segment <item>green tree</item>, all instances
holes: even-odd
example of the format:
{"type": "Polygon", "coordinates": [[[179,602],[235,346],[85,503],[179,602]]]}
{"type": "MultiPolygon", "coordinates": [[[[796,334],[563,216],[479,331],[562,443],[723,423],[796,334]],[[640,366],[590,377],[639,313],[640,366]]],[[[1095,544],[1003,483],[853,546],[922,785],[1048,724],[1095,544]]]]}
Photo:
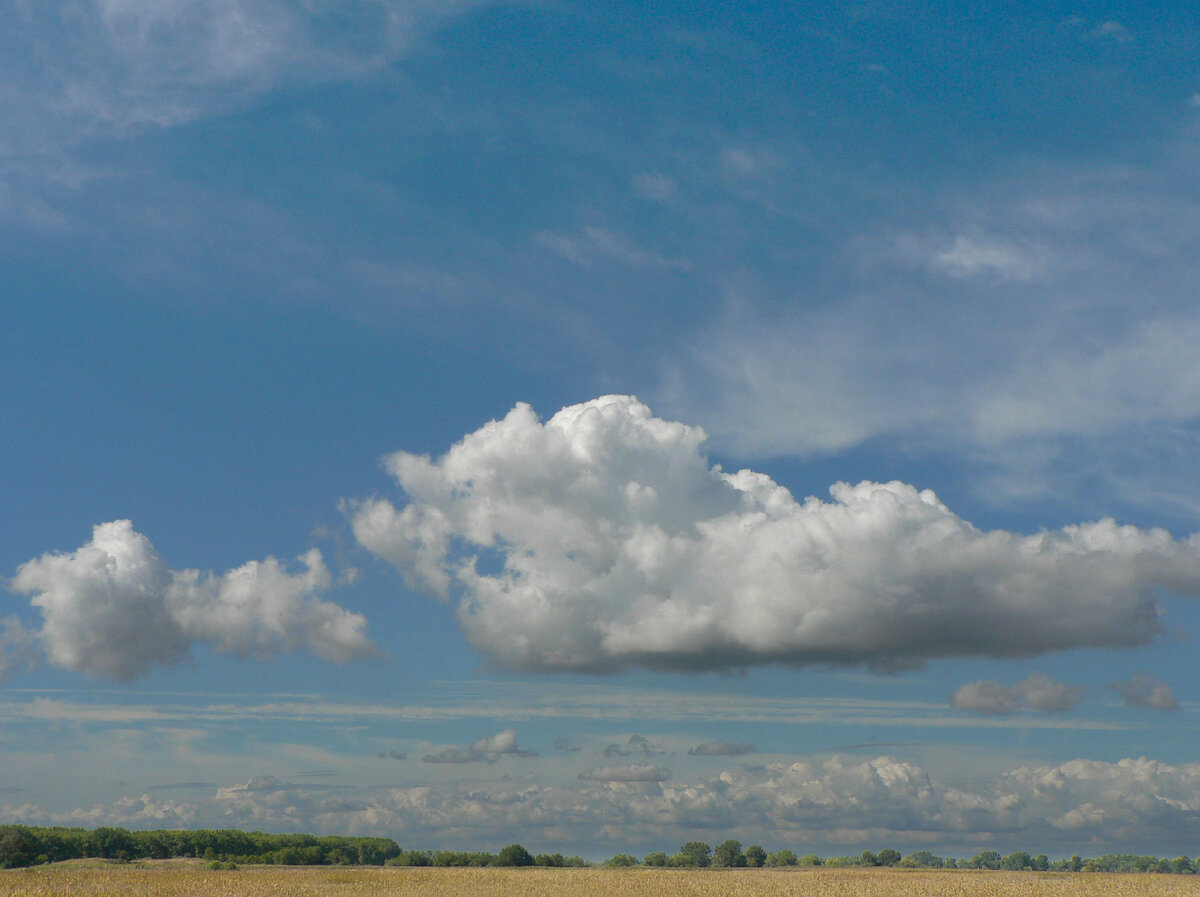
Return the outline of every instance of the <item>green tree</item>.
{"type": "Polygon", "coordinates": [[[823,865],[822,860],[817,855],[809,853],[804,855],[799,858],[798,865],[805,867],[818,867],[823,865]]]}
{"type": "Polygon", "coordinates": [[[863,866],[876,866],[880,865],[878,857],[872,852],[868,850],[864,850],[860,856],[859,860],[859,864],[863,866]]]}
{"type": "Polygon", "coordinates": [[[643,864],[648,867],[665,867],[668,862],[668,858],[665,852],[658,851],[647,854],[643,860],[643,864]]]}
{"type": "Polygon", "coordinates": [[[712,849],[709,844],[699,841],[691,841],[684,844],[680,850],[680,855],[686,858],[687,865],[699,867],[707,867],[711,864],[712,856],[712,849]]]}
{"type": "Polygon", "coordinates": [[[1002,857],[997,851],[983,851],[972,858],[967,864],[968,868],[997,870],[1001,868],[1002,857]]]}
{"type": "Polygon", "coordinates": [[[772,867],[795,866],[798,862],[796,855],[793,851],[787,849],[783,849],[769,855],[766,860],[766,865],[772,867]]]}
{"type": "Polygon", "coordinates": [[[616,854],[604,863],[611,867],[629,867],[638,865],[638,861],[636,857],[628,854],[616,854]]]}
{"type": "Polygon", "coordinates": [[[744,867],[748,861],[742,852],[740,840],[728,839],[716,847],[712,853],[711,866],[724,868],[735,867],[744,867]]]}
{"type": "Polygon", "coordinates": [[[1020,871],[1032,868],[1032,859],[1028,853],[1024,851],[1014,851],[1002,859],[1001,864],[1002,869],[1014,871],[1020,871]]]}
{"type": "Polygon", "coordinates": [[[891,867],[899,864],[902,858],[898,851],[889,848],[880,851],[877,856],[877,860],[879,865],[891,867]]]}
{"type": "Polygon", "coordinates": [[[6,826],[0,830],[0,868],[14,868],[27,866],[32,864],[35,856],[35,846],[33,838],[25,831],[15,826],[6,826]]]}
{"type": "Polygon", "coordinates": [[[495,865],[508,867],[529,866],[534,865],[534,858],[521,844],[513,844],[502,848],[496,858],[495,865]]]}
{"type": "Polygon", "coordinates": [[[764,866],[767,856],[765,851],[760,845],[749,845],[744,852],[747,867],[759,868],[764,866]]]}

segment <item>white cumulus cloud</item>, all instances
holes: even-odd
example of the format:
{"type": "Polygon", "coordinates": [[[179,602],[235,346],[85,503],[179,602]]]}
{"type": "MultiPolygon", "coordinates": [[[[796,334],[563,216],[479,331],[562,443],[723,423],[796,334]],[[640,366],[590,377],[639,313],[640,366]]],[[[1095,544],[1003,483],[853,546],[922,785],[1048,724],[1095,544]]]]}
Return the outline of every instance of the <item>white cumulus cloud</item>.
{"type": "Polygon", "coordinates": [[[326,660],[340,663],[372,655],[376,649],[366,635],[366,618],[317,597],[332,585],[331,574],[317,549],[301,557],[304,570],[290,574],[276,558],[250,562],[224,574],[169,569],[148,538],[134,530],[130,520],[119,520],[94,526],[92,540],[72,553],[49,553],[22,565],[10,584],[15,591],[32,595],[31,603],[40,609],[43,621],[37,636],[50,664],[102,677],[125,681],[142,675],[154,665],[176,662],[186,656],[192,643],[208,643],[221,652],[260,657],[305,648],[326,660]]]}
{"type": "Polygon", "coordinates": [[[832,485],[832,500],[798,499],[768,476],[748,469],[729,474],[706,460],[703,429],[657,418],[633,396],[608,396],[565,408],[543,423],[525,403],[468,435],[438,459],[398,451],[384,463],[410,500],[401,510],[381,497],[348,505],[358,542],[398,567],[412,586],[442,598],[456,598],[461,625],[474,646],[508,667],[547,670],[613,670],[634,666],[705,670],[757,663],[860,663],[893,668],[949,656],[1019,657],[1085,646],[1129,646],[1150,642],[1160,630],[1155,589],[1200,594],[1200,536],[1178,542],[1165,531],[1119,526],[1111,518],[1031,535],[978,529],[943,505],[934,493],[899,482],[832,485]]]}
{"type": "Polygon", "coordinates": [[[492,736],[481,738],[466,748],[448,747],[434,754],[425,755],[422,760],[427,763],[466,763],[483,762],[494,763],[503,755],[510,755],[522,757],[538,756],[535,750],[521,748],[518,743],[515,729],[505,729],[492,736]]]}

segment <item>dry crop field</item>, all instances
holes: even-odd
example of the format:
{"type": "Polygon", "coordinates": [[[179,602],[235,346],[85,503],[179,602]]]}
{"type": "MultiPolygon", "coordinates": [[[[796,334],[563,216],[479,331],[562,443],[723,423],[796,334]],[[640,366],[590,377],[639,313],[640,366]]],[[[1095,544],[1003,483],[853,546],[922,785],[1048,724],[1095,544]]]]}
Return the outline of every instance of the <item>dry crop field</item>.
{"type": "Polygon", "coordinates": [[[0,897],[76,895],[152,897],[205,897],[223,895],[246,897],[334,895],[417,897],[651,897],[910,897],[957,895],[964,897],[1022,897],[1042,895],[1131,897],[1135,895],[1200,895],[1200,876],[992,872],[879,869],[683,870],[620,869],[517,869],[253,867],[213,872],[202,865],[172,862],[125,865],[74,862],[0,872],[0,897]]]}

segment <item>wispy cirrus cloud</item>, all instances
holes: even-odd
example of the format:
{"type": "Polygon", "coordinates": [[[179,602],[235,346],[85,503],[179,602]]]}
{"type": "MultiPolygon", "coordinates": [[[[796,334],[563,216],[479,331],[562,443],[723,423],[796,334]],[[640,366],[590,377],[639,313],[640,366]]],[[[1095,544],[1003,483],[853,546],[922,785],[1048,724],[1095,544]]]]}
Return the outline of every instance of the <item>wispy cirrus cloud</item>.
{"type": "MultiPolygon", "coordinates": [[[[921,456],[932,451],[969,456],[979,498],[997,504],[1081,482],[1102,483],[1114,499],[1156,509],[1169,501],[1194,520],[1200,495],[1178,493],[1188,457],[1200,432],[1200,365],[1186,349],[1198,336],[1191,302],[1200,232],[1193,157],[1164,147],[1159,160],[1142,167],[1029,166],[1005,180],[956,185],[939,196],[940,215],[883,213],[878,222],[863,222],[834,249],[833,288],[823,281],[782,301],[781,288],[731,282],[725,312],[700,325],[684,346],[664,356],[654,405],[706,427],[718,449],[740,457],[823,456],[881,441],[921,456]],[[1086,464],[1078,466],[1081,446],[1088,445],[1086,464]],[[1137,297],[1138,314],[1129,315],[1130,297],[1137,297]]],[[[1180,140],[1195,145],[1186,126],[1179,125],[1180,140]]]]}
{"type": "Polygon", "coordinates": [[[308,83],[351,77],[381,67],[403,55],[440,23],[485,1],[459,0],[437,3],[420,0],[369,0],[349,10],[330,2],[295,4],[274,0],[169,0],[151,4],[121,0],[89,0],[69,6],[5,0],[0,6],[9,25],[0,41],[7,63],[0,67],[0,106],[8,122],[26,125],[6,129],[0,151],[45,151],[99,134],[120,134],[131,129],[171,126],[225,110],[288,83],[308,83]]]}
{"type": "MultiPolygon", "coordinates": [[[[152,703],[140,699],[125,703],[99,701],[93,697],[34,693],[20,700],[13,690],[0,705],[0,721],[29,726],[35,722],[73,722],[126,727],[137,725],[169,725],[184,721],[210,727],[243,725],[248,719],[338,727],[357,721],[434,722],[482,719],[498,721],[551,720],[586,720],[740,724],[755,723],[790,726],[835,725],[865,727],[1000,728],[1012,725],[1041,729],[1120,730],[1125,724],[1075,715],[1022,718],[1018,723],[1000,717],[960,714],[941,703],[904,700],[818,697],[783,698],[716,692],[700,694],[667,690],[610,688],[536,683],[476,682],[464,693],[454,688],[434,689],[417,700],[399,704],[325,700],[317,697],[292,696],[277,700],[247,699],[243,696],[157,695],[152,703]]],[[[564,737],[555,749],[571,752],[582,748],[564,737]]],[[[627,743],[614,742],[618,749],[630,750],[627,743]]]]}

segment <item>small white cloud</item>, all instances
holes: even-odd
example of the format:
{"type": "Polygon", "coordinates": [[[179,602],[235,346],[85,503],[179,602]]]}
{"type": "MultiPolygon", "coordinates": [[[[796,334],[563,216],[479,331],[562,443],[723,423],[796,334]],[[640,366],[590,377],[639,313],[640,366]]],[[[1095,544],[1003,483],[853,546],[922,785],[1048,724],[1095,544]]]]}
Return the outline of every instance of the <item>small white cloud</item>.
{"type": "Polygon", "coordinates": [[[602,752],[605,757],[620,756],[648,756],[666,753],[661,746],[638,734],[632,734],[626,743],[615,743],[606,745],[602,752]]]}
{"type": "Polygon", "coordinates": [[[974,239],[959,234],[950,246],[935,252],[930,260],[930,266],[954,277],[962,279],[983,275],[987,275],[1009,280],[1027,281],[1041,273],[1045,264],[1032,252],[1003,241],[974,239]]]}
{"type": "Polygon", "coordinates": [[[1122,43],[1132,41],[1132,37],[1127,28],[1118,22],[1109,20],[1098,24],[1090,33],[1092,37],[1110,39],[1122,43]]]}
{"type": "Polygon", "coordinates": [[[1016,657],[1086,646],[1130,646],[1148,643],[1161,631],[1155,588],[1200,595],[1200,536],[1178,542],[1166,532],[1117,525],[1111,518],[1031,535],[981,530],[951,512],[932,492],[898,482],[833,485],[832,501],[800,500],[767,476],[747,469],[728,474],[705,459],[703,429],[657,418],[633,396],[609,396],[563,409],[543,424],[527,404],[469,434],[438,460],[399,451],[384,462],[410,499],[402,512],[382,498],[352,506],[354,532],[364,546],[396,564],[411,584],[439,597],[457,595],[459,620],[472,644],[501,663],[520,669],[610,671],[635,665],[692,671],[761,663],[913,665],[938,656],[1016,657]]]}
{"type": "Polygon", "coordinates": [[[678,192],[678,188],[674,179],[660,173],[644,173],[634,178],[632,183],[635,190],[639,195],[656,202],[664,203],[674,198],[678,192]]]}
{"type": "Polygon", "coordinates": [[[1011,714],[1021,709],[1031,709],[1046,713],[1063,712],[1074,708],[1087,692],[1085,686],[1070,686],[1056,681],[1041,673],[1033,673],[1030,677],[1011,687],[992,681],[980,681],[964,685],[955,691],[950,702],[955,708],[991,715],[1011,714]]]}
{"type": "Polygon", "coordinates": [[[1035,673],[1014,687],[1023,702],[1033,709],[1043,712],[1063,712],[1074,708],[1087,692],[1086,686],[1071,686],[1055,681],[1042,673],[1035,673]]]}
{"type": "Polygon", "coordinates": [[[730,146],[723,149],[720,154],[720,163],[723,170],[732,176],[742,179],[758,179],[774,173],[782,167],[782,161],[774,151],[761,147],[730,146]]]}
{"type": "Polygon", "coordinates": [[[495,735],[479,739],[467,748],[448,747],[434,754],[425,755],[422,760],[427,763],[449,763],[453,764],[482,762],[495,763],[500,756],[507,755],[523,757],[538,756],[535,751],[521,748],[518,744],[515,729],[505,729],[495,735]]]}
{"type": "Polygon", "coordinates": [[[632,268],[670,270],[688,270],[692,266],[687,260],[668,257],[636,246],[626,237],[605,228],[588,226],[581,233],[571,234],[543,232],[536,235],[535,240],[541,245],[574,264],[589,267],[602,261],[614,261],[632,268]]]}
{"type": "Polygon", "coordinates": [[[1180,705],[1169,685],[1157,677],[1143,672],[1138,672],[1133,675],[1129,681],[1112,682],[1109,687],[1118,692],[1126,706],[1167,711],[1177,711],[1180,705]]]}
{"type": "Polygon", "coordinates": [[[979,713],[1001,715],[1015,712],[1019,705],[1013,690],[998,682],[985,680],[966,684],[958,688],[952,696],[951,703],[953,707],[979,713]]]}
{"type": "Polygon", "coordinates": [[[154,665],[174,663],[185,657],[193,643],[207,643],[222,652],[261,657],[305,647],[326,660],[340,663],[373,655],[376,650],[366,635],[366,618],[316,597],[331,586],[331,576],[319,551],[314,549],[300,559],[306,569],[291,574],[274,558],[248,563],[222,575],[191,570],[170,571],[147,537],[135,531],[127,519],[94,526],[92,540],[72,553],[43,555],[22,565],[10,584],[15,591],[32,595],[31,603],[41,611],[43,624],[37,636],[50,664],[106,678],[128,680],[144,674],[154,665]]]}

